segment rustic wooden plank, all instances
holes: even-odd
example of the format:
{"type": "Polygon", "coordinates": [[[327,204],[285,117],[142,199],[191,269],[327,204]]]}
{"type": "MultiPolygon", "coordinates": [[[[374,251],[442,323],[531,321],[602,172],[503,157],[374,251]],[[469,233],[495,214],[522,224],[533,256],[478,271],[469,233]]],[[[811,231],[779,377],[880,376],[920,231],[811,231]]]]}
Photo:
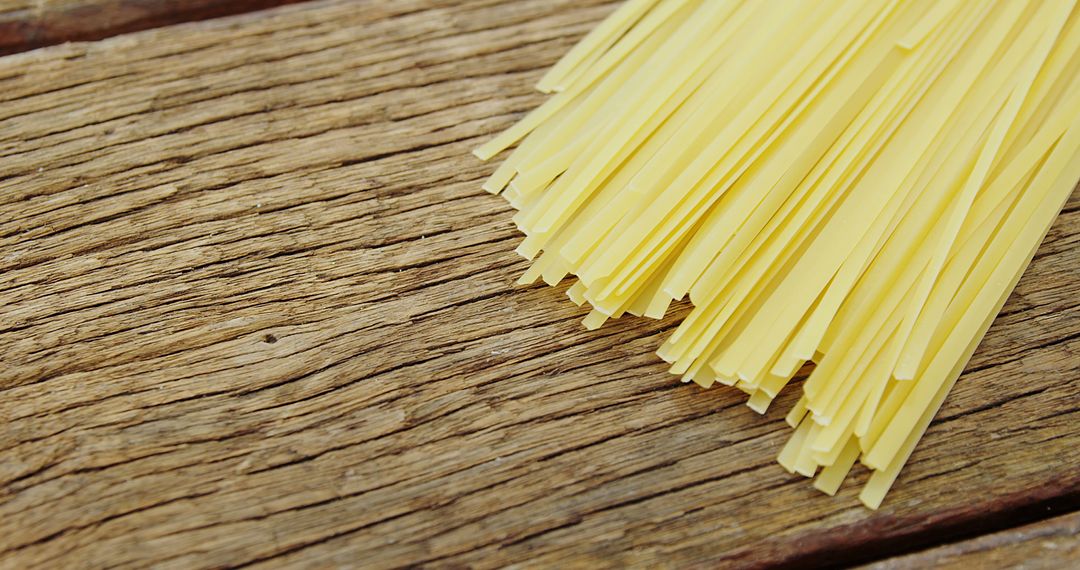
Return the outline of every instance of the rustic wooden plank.
{"type": "Polygon", "coordinates": [[[226,16],[298,2],[302,0],[35,0],[0,0],[0,56],[63,42],[95,40],[130,32],[179,23],[226,16]]]}
{"type": "Polygon", "coordinates": [[[675,382],[652,352],[679,315],[660,322],[626,319],[593,333],[579,327],[583,314],[556,289],[511,287],[524,265],[512,252],[517,236],[503,201],[478,190],[492,167],[469,156],[469,150],[543,99],[529,88],[551,62],[614,6],[606,0],[401,0],[396,2],[325,0],[260,14],[38,50],[0,60],[0,408],[0,559],[14,567],[121,566],[192,567],[363,564],[367,567],[628,564],[802,564],[863,561],[1032,520],[1045,507],[1072,509],[1080,502],[1080,402],[1073,382],[1080,369],[1080,195],[1074,197],[880,512],[868,512],[854,498],[865,473],[830,500],[772,461],[789,432],[780,419],[791,393],[763,420],[729,390],[704,391],[675,382]]]}
{"type": "Polygon", "coordinates": [[[867,570],[921,570],[927,568],[942,570],[963,570],[989,568],[1005,568],[1027,570],[1057,570],[1068,567],[1080,559],[1080,511],[1044,521],[921,552],[868,565],[867,570]]]}

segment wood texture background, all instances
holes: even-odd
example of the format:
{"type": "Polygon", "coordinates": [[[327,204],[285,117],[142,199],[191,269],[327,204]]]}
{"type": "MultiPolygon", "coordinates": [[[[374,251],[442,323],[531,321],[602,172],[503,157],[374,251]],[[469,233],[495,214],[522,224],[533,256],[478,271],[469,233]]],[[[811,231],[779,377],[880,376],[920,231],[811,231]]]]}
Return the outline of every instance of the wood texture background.
{"type": "MultiPolygon", "coordinates": [[[[658,322],[628,318],[589,333],[560,289],[512,287],[525,265],[512,251],[518,238],[504,202],[478,189],[493,165],[476,161],[468,151],[543,99],[530,88],[546,67],[615,5],[607,0],[324,0],[239,16],[0,57],[0,526],[0,568],[121,567],[441,567],[665,565],[756,566],[868,562],[1072,512],[1080,506],[1080,194],[1073,197],[880,511],[870,512],[856,502],[862,471],[831,500],[773,462],[789,431],[781,419],[792,392],[763,419],[742,405],[742,394],[678,384],[652,352],[680,315],[658,322]]],[[[1078,557],[1074,538],[1056,551],[1064,561],[1078,557]]],[[[1014,531],[999,544],[1033,545],[1014,531]]]]}
{"type": "Polygon", "coordinates": [[[297,0],[0,0],[0,55],[69,41],[94,40],[129,32],[184,22],[224,16],[301,1],[297,0]]]}
{"type": "Polygon", "coordinates": [[[866,570],[921,570],[929,568],[940,570],[973,570],[991,568],[1060,570],[1080,559],[1080,511],[1016,528],[872,564],[866,570]]]}

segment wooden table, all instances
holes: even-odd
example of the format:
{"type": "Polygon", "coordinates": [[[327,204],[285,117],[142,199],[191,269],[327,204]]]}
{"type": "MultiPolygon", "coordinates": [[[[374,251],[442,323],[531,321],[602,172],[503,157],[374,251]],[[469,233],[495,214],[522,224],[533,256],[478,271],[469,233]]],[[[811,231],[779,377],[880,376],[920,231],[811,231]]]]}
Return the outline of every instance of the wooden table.
{"type": "MultiPolygon", "coordinates": [[[[493,165],[476,161],[468,151],[544,99],[530,88],[546,67],[615,6],[610,0],[325,0],[130,33],[130,29],[218,15],[212,2],[185,12],[168,0],[1,0],[0,34],[11,50],[70,38],[105,38],[0,57],[0,483],[0,568],[436,567],[808,566],[873,563],[882,568],[1068,566],[1080,560],[1080,194],[1074,196],[880,511],[869,512],[855,500],[865,472],[830,499],[773,462],[789,431],[780,418],[793,393],[761,419],[732,390],[703,390],[676,382],[653,352],[679,315],[657,322],[629,318],[589,333],[561,290],[511,286],[526,264],[512,252],[518,237],[504,201],[478,190],[493,165]],[[21,39],[9,30],[40,30],[21,39]]],[[[285,2],[239,2],[232,12],[285,2]]]]}

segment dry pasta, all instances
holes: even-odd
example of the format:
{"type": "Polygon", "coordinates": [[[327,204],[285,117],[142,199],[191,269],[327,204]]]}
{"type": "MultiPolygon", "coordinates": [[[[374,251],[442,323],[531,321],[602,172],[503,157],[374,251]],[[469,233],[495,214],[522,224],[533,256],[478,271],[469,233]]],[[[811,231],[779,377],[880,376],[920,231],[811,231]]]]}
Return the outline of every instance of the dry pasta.
{"type": "Polygon", "coordinates": [[[787,420],[795,431],[777,460],[789,471],[816,478],[815,487],[833,495],[857,460],[874,471],[859,498],[872,509],[880,503],[1080,178],[1080,16],[1073,0],[628,0],[568,53],[538,84],[552,98],[475,153],[486,160],[516,145],[483,187],[504,196],[518,211],[513,220],[526,237],[517,251],[533,262],[520,283],[573,281],[567,293],[574,302],[592,308],[584,323],[591,329],[626,313],[659,319],[673,301],[689,297],[694,308],[657,351],[676,375],[707,388],[717,383],[743,390],[751,407],[762,414],[808,360],[816,364],[787,420]]]}

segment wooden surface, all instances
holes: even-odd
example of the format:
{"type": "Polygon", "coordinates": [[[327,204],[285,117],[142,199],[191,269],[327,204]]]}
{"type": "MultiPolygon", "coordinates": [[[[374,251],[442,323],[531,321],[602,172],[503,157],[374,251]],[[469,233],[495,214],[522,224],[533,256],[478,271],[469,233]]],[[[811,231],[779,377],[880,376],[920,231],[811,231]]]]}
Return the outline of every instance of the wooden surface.
{"type": "Polygon", "coordinates": [[[868,565],[867,570],[922,570],[928,568],[943,570],[968,570],[990,568],[1006,568],[1018,570],[1060,570],[1066,562],[1080,560],[1080,511],[1009,530],[905,556],[868,565]]]}
{"type": "MultiPolygon", "coordinates": [[[[764,419],[742,406],[742,394],[679,384],[652,353],[679,315],[660,322],[628,318],[591,333],[579,326],[583,314],[557,289],[511,287],[525,265],[512,251],[518,238],[503,200],[478,190],[493,165],[477,162],[468,151],[543,99],[530,88],[546,67],[614,6],[604,0],[325,0],[235,17],[0,57],[0,457],[0,567],[433,567],[689,565],[753,567],[868,562],[1067,513],[1080,508],[1080,196],[1075,194],[880,511],[867,511],[856,500],[863,472],[830,499],[773,462],[789,431],[780,419],[795,393],[785,395],[764,419]]],[[[1076,560],[1074,547],[1047,556],[1076,560]]]]}
{"type": "Polygon", "coordinates": [[[119,34],[177,23],[235,14],[295,2],[303,0],[0,0],[0,55],[69,41],[94,40],[119,34]]]}

